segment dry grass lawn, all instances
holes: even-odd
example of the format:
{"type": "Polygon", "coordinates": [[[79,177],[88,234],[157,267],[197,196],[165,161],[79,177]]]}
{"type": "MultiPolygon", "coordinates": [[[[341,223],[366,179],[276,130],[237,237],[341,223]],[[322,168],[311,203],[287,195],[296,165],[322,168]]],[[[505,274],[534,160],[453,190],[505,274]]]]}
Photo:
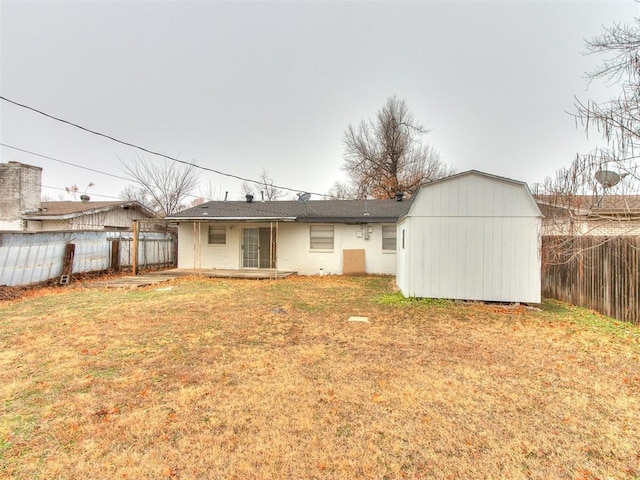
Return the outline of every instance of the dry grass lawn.
{"type": "Polygon", "coordinates": [[[640,479],[640,329],[550,300],[538,311],[517,307],[432,301],[407,301],[393,293],[391,278],[316,277],[272,281],[230,280],[188,278],[138,290],[96,290],[76,286],[32,292],[24,298],[0,303],[0,477],[20,479],[346,479],[448,478],[564,479],[640,479]],[[346,322],[350,315],[369,316],[370,323],[346,322]]]}

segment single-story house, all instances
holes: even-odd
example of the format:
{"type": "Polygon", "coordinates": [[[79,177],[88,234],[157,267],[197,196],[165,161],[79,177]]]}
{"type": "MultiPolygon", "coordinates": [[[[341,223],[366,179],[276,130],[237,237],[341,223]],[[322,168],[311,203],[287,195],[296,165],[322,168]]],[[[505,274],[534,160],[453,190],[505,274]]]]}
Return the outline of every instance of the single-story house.
{"type": "Polygon", "coordinates": [[[397,227],[397,283],[404,296],[509,302],[526,302],[539,303],[541,295],[541,275],[540,234],[542,215],[526,184],[521,182],[476,171],[468,171],[426,184],[414,196],[407,212],[400,220],[397,227]]]}
{"type": "Polygon", "coordinates": [[[267,268],[296,272],[302,275],[331,274],[396,274],[396,224],[410,204],[400,196],[395,200],[332,200],[290,201],[212,201],[183,211],[166,218],[178,224],[178,267],[189,269],[252,269],[267,268]]]}
{"type": "Polygon", "coordinates": [[[600,196],[592,195],[535,195],[536,200],[545,217],[543,223],[543,235],[611,236],[640,235],[640,195],[621,195],[608,193],[600,196]]]}
{"type": "Polygon", "coordinates": [[[49,231],[72,230],[130,230],[134,220],[157,218],[156,214],[135,201],[113,201],[101,202],[89,201],[88,196],[82,195],[80,201],[63,201],[41,202],[41,186],[42,168],[11,161],[7,163],[0,163],[0,231],[49,231]]]}
{"type": "Polygon", "coordinates": [[[36,212],[28,213],[21,216],[27,231],[87,230],[130,230],[132,226],[132,221],[144,219],[157,218],[156,214],[139,203],[134,201],[54,201],[50,202],[41,202],[40,207],[36,212]]]}
{"type": "Polygon", "coordinates": [[[525,183],[476,171],[469,171],[424,185],[410,200],[400,195],[394,200],[341,200],[244,202],[240,201],[217,201],[205,203],[166,218],[178,224],[178,268],[199,270],[214,269],[232,270],[251,269],[273,269],[296,272],[302,275],[357,274],[381,274],[396,275],[399,288],[405,296],[512,302],[540,302],[540,233],[542,214],[525,183]]]}

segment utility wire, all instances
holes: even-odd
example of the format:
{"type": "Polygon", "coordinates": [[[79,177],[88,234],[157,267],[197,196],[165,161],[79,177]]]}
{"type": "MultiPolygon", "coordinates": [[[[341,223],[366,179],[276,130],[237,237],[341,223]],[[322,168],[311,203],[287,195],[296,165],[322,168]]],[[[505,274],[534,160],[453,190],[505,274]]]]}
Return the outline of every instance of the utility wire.
{"type": "MultiPolygon", "coordinates": [[[[214,173],[220,175],[264,186],[264,182],[259,181],[228,173],[207,167],[200,166],[196,164],[175,158],[137,145],[132,143],[121,140],[109,135],[101,133],[55,116],[29,106],[4,97],[0,95],[0,99],[17,106],[34,112],[59,122],[64,123],[92,134],[106,138],[118,143],[135,148],[144,152],[164,158],[185,165],[214,173]]],[[[293,189],[288,187],[271,184],[272,187],[297,193],[301,190],[293,189]]],[[[323,197],[330,197],[330,195],[314,192],[306,192],[323,197]]]]}
{"type": "MultiPolygon", "coordinates": [[[[135,200],[123,200],[122,198],[99,194],[92,192],[91,195],[118,200],[122,202],[130,202],[135,200]]],[[[65,188],[50,186],[48,185],[40,184],[40,187],[43,187],[55,190],[65,191],[65,192],[69,193],[69,191],[65,188]]]]}
{"type": "MultiPolygon", "coordinates": [[[[25,153],[42,158],[50,160],[97,173],[130,182],[136,182],[135,178],[129,178],[102,171],[81,165],[48,156],[10,145],[0,142],[0,146],[8,148],[25,153]]],[[[197,199],[203,198],[205,200],[210,201],[213,199],[205,198],[203,196],[192,194],[186,194],[185,196],[197,199]]],[[[104,196],[108,198],[117,198],[119,197],[104,196]]],[[[46,187],[49,188],[56,188],[54,187],[46,187]]]]}
{"type": "MultiPolygon", "coordinates": [[[[0,146],[1,146],[32,155],[72,166],[120,179],[128,181],[134,181],[132,179],[101,171],[55,158],[10,145],[0,142],[0,146]]],[[[251,206],[251,211],[273,214],[277,216],[281,216],[283,215],[281,211],[272,210],[255,206],[261,202],[256,202],[251,206]]],[[[103,195],[92,192],[92,195],[105,198],[109,198],[124,201],[128,201],[121,198],[107,195],[103,195]]],[[[69,192],[66,188],[55,187],[41,184],[40,187],[69,192]]],[[[186,196],[198,199],[203,198],[202,196],[191,194],[186,195],[186,196]]],[[[209,202],[213,199],[204,198],[209,202]]],[[[141,203],[137,200],[129,200],[132,201],[137,201],[141,203]]],[[[190,209],[194,207],[186,207],[190,209]]],[[[241,201],[237,201],[239,204],[241,201]]],[[[238,206],[243,207],[243,205],[238,206]]]]}
{"type": "Polygon", "coordinates": [[[50,160],[72,166],[94,172],[115,178],[123,180],[130,182],[134,180],[133,179],[120,176],[88,167],[80,165],[41,154],[17,147],[0,142],[0,146],[1,146],[32,155],[50,160]]]}

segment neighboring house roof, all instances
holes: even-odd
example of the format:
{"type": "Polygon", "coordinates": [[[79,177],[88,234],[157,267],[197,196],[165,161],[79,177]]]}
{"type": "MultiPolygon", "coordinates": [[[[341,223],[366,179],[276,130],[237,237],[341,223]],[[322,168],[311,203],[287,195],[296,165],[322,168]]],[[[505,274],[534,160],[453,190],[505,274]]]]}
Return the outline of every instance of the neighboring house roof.
{"type": "Polygon", "coordinates": [[[408,199],[403,201],[391,200],[317,200],[304,203],[297,201],[268,201],[262,202],[226,201],[213,201],[176,213],[166,219],[175,221],[186,220],[231,221],[270,220],[308,222],[348,223],[394,223],[405,214],[411,203],[408,199]]]}
{"type": "Polygon", "coordinates": [[[25,218],[31,220],[64,220],[97,213],[110,211],[117,208],[128,209],[137,209],[149,217],[158,217],[158,215],[135,201],[106,201],[102,202],[98,201],[83,202],[69,201],[55,201],[51,202],[41,202],[41,206],[40,211],[22,215],[25,218]]]}
{"type": "Polygon", "coordinates": [[[625,214],[640,214],[640,195],[611,195],[607,194],[602,196],[590,195],[565,195],[561,196],[547,195],[536,195],[535,197],[538,203],[541,207],[557,213],[562,209],[568,209],[573,211],[578,214],[588,215],[625,214]]]}

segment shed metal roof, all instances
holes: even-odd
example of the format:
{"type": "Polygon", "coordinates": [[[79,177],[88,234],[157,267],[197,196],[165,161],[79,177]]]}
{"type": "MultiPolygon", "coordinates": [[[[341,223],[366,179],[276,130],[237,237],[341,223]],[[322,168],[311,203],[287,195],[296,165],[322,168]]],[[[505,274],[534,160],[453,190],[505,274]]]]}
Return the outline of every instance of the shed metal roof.
{"type": "MultiPolygon", "coordinates": [[[[425,205],[420,206],[420,200],[414,200],[422,196],[432,194],[434,190],[439,191],[450,187],[449,182],[463,182],[473,177],[486,180],[496,184],[505,184],[515,188],[523,195],[519,198],[526,200],[527,207],[522,206],[526,211],[526,216],[542,217],[543,215],[530,190],[525,182],[495,175],[475,170],[469,170],[423,184],[413,198],[413,207],[407,211],[407,216],[413,216],[417,207],[424,211],[425,205]]],[[[429,215],[444,216],[468,215],[470,211],[476,211],[483,206],[494,214],[498,207],[502,207],[502,215],[507,214],[504,207],[511,206],[510,213],[506,216],[514,216],[515,206],[509,198],[509,203],[505,203],[505,198],[497,199],[490,195],[484,195],[479,198],[477,196],[478,192],[487,193],[487,190],[475,190],[476,196],[471,193],[468,184],[463,188],[455,187],[456,194],[452,197],[446,195],[439,199],[438,203],[428,206],[429,215]]],[[[496,189],[491,187],[488,192],[492,192],[496,189]]],[[[522,215],[522,212],[517,215],[522,215]]]]}

